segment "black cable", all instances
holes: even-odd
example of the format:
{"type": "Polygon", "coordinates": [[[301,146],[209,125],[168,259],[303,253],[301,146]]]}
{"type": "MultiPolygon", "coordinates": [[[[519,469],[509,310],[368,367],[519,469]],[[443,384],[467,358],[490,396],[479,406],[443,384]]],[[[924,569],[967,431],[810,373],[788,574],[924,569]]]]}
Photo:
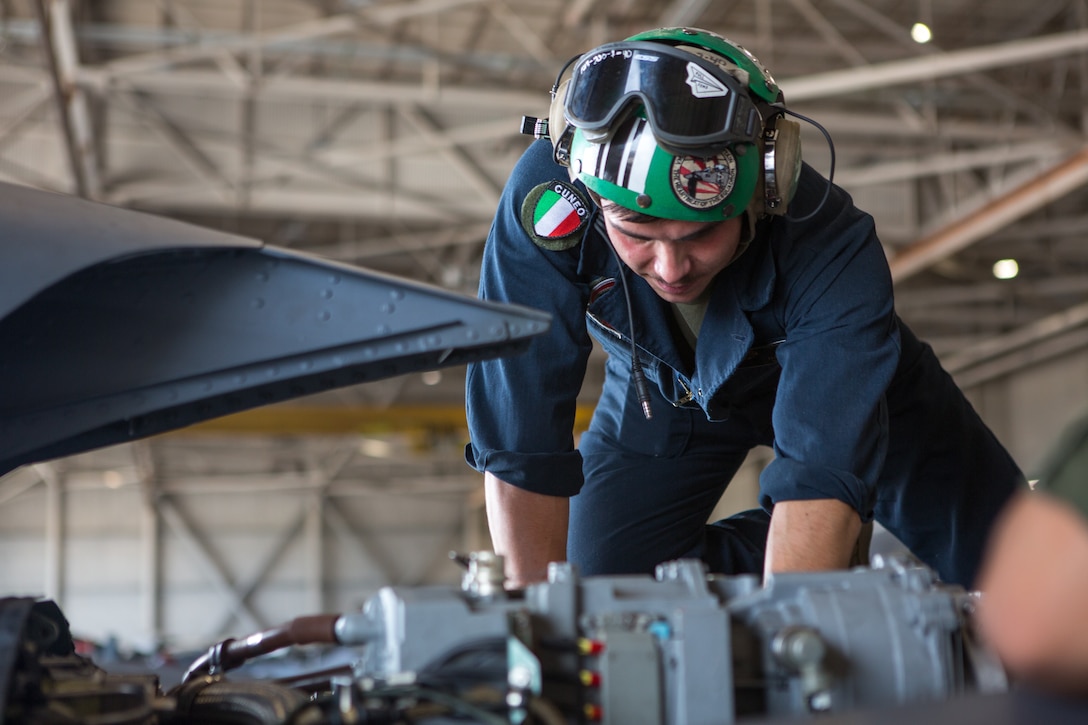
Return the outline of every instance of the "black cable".
{"type": "MultiPolygon", "coordinates": [[[[509,725],[508,719],[464,698],[431,688],[410,685],[408,686],[394,686],[365,691],[363,696],[371,698],[404,700],[410,699],[424,700],[446,708],[454,716],[466,716],[479,725],[509,725]]],[[[414,721],[415,717],[411,712],[411,706],[396,709],[398,714],[407,716],[414,721]]]]}
{"type": "Polygon", "coordinates": [[[633,308],[627,280],[625,272],[626,268],[612,244],[600,216],[596,219],[601,226],[599,230],[602,234],[619,268],[619,276],[624,292],[630,329],[632,366],[631,375],[637,397],[646,420],[652,419],[651,400],[648,387],[638,354],[635,339],[633,308]]]}
{"type": "MultiPolygon", "coordinates": [[[[494,711],[485,704],[478,704],[455,694],[431,687],[416,684],[412,685],[382,686],[358,692],[360,700],[358,714],[362,716],[361,722],[421,722],[437,717],[460,719],[465,718],[474,723],[485,725],[508,725],[509,721],[499,713],[506,707],[497,699],[494,711]],[[444,715],[414,713],[413,709],[419,705],[406,704],[405,700],[425,701],[436,705],[445,710],[444,715]],[[368,700],[385,702],[380,705],[374,703],[369,706],[362,703],[368,700]]],[[[322,713],[323,722],[335,723],[342,722],[337,706],[337,698],[333,693],[326,693],[314,699],[302,702],[288,712],[282,721],[283,725],[298,725],[303,722],[303,716],[314,707],[322,713]]],[[[497,695],[503,694],[496,690],[497,695]]]]}
{"type": "Polygon", "coordinates": [[[570,58],[562,67],[557,75],[550,92],[551,97],[554,99],[558,91],[563,76],[569,67],[574,63],[581,58],[583,54],[577,54],[570,58]]]}
{"type": "Polygon", "coordinates": [[[318,708],[322,713],[326,712],[326,706],[330,703],[336,702],[331,694],[321,694],[315,696],[311,699],[300,703],[290,710],[282,719],[281,725],[295,725],[300,722],[300,718],[303,713],[312,708],[318,708]]]}
{"type": "Polygon", "coordinates": [[[461,688],[484,683],[505,682],[508,670],[506,648],[506,639],[498,637],[475,640],[461,644],[449,650],[425,665],[417,672],[417,682],[423,685],[438,688],[461,688]]]}
{"type": "Polygon", "coordinates": [[[576,639],[546,636],[540,636],[535,642],[540,648],[555,651],[571,653],[579,653],[578,641],[576,639]]]}
{"type": "Polygon", "coordinates": [[[432,673],[451,664],[456,660],[468,655],[489,654],[501,653],[505,655],[507,643],[504,637],[489,637],[458,644],[440,655],[420,669],[420,674],[432,673]]]}
{"type": "Polygon", "coordinates": [[[827,141],[830,155],[830,164],[825,191],[818,205],[809,213],[804,216],[795,218],[785,215],[786,219],[792,222],[801,222],[809,220],[821,210],[829,197],[833,183],[836,161],[836,155],[834,143],[829,132],[819,123],[815,120],[782,106],[774,106],[785,113],[808,123],[820,131],[827,141]]]}

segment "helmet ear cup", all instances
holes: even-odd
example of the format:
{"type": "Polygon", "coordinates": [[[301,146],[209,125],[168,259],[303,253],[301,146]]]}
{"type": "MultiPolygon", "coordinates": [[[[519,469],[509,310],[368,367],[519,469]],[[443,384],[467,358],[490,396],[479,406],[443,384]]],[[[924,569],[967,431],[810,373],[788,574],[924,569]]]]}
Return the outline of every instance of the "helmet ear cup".
{"type": "Polygon", "coordinates": [[[756,209],[757,214],[785,215],[796,190],[802,161],[802,154],[800,134],[800,124],[779,114],[768,119],[763,135],[763,158],[762,193],[755,194],[755,200],[762,200],[763,209],[756,209]]]}
{"type": "Polygon", "coordinates": [[[554,148],[568,125],[564,115],[565,100],[570,81],[569,78],[557,86],[552,99],[549,111],[549,135],[554,148]]]}
{"type": "Polygon", "coordinates": [[[553,147],[553,157],[557,163],[568,168],[568,174],[571,181],[576,181],[577,174],[570,164],[570,150],[571,138],[574,129],[568,123],[564,115],[565,101],[570,79],[568,78],[556,87],[549,110],[548,123],[548,135],[553,147]]]}

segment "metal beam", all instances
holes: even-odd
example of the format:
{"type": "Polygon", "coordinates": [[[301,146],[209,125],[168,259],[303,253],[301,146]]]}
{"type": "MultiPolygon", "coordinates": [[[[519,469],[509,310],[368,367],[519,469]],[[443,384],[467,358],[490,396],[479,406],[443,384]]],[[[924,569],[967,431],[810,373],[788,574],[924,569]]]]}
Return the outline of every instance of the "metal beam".
{"type": "Polygon", "coordinates": [[[1001,229],[1019,218],[1083,185],[1088,182],[1088,147],[1086,147],[1023,184],[920,240],[896,255],[890,262],[893,280],[898,282],[967,247],[980,239],[1001,229]]]}
{"type": "Polygon", "coordinates": [[[861,66],[868,65],[868,59],[850,43],[848,39],[822,14],[817,10],[809,0],[788,0],[790,5],[801,15],[834,52],[838,53],[848,64],[855,66],[861,66]]]}
{"type": "Polygon", "coordinates": [[[305,503],[304,514],[304,533],[306,568],[306,589],[308,596],[307,607],[309,611],[318,612],[326,611],[325,584],[327,565],[324,542],[324,512],[327,507],[327,497],[322,489],[311,493],[305,503]]]}
{"type": "Polygon", "coordinates": [[[33,465],[34,470],[40,476],[46,487],[45,542],[45,559],[43,577],[44,593],[46,597],[53,599],[63,606],[65,571],[65,513],[66,493],[64,479],[55,466],[47,463],[33,465]]]}
{"type": "MultiPolygon", "coordinates": [[[[1024,321],[1053,310],[1053,305],[1045,308],[1040,304],[1017,300],[1014,304],[1011,300],[1003,304],[999,303],[975,306],[951,306],[940,308],[927,308],[916,310],[908,316],[904,315],[912,327],[923,323],[930,332],[946,331],[947,336],[959,331],[966,334],[988,332],[988,336],[992,337],[1008,329],[1013,324],[1022,324],[1024,321]]],[[[950,348],[958,351],[968,346],[969,342],[964,340],[950,348]]],[[[925,339],[929,340],[929,332],[925,339]]]]}
{"type": "Polygon", "coordinates": [[[385,582],[392,584],[398,583],[396,573],[398,569],[395,560],[376,545],[376,538],[368,535],[363,531],[354,527],[333,505],[323,510],[324,519],[335,533],[344,539],[354,544],[363,557],[371,561],[385,582]]]}
{"type": "Polygon", "coordinates": [[[418,573],[402,584],[410,586],[418,586],[430,581],[443,578],[441,573],[457,566],[450,558],[450,551],[464,551],[459,547],[463,547],[467,540],[466,529],[465,507],[462,507],[461,517],[449,530],[447,536],[435,551],[434,555],[422,568],[418,573]]]}
{"type": "Polygon", "coordinates": [[[26,165],[6,159],[0,158],[0,170],[4,171],[7,178],[0,177],[10,181],[38,187],[42,189],[64,193],[72,193],[70,186],[65,179],[60,179],[44,175],[26,165]]]}
{"type": "Polygon", "coordinates": [[[1088,349],[1088,329],[1077,329],[1056,337],[1044,340],[1034,345],[1020,349],[1003,356],[969,369],[954,376],[958,385],[965,389],[1038,365],[1053,359],[1088,349]]]}
{"type": "Polygon", "coordinates": [[[506,30],[525,51],[539,63],[542,68],[550,68],[558,62],[547,45],[532,28],[509,7],[504,0],[492,0],[488,5],[491,14],[506,30]]]}
{"type": "Polygon", "coordinates": [[[664,27],[675,26],[686,26],[697,25],[696,21],[710,3],[710,0],[672,0],[669,6],[662,11],[659,17],[659,25],[664,27]]]}
{"type": "Polygon", "coordinates": [[[576,27],[583,23],[585,19],[594,8],[599,0],[569,0],[567,8],[563,14],[563,19],[562,23],[563,27],[568,29],[576,27]]]}
{"type": "MultiPolygon", "coordinates": [[[[209,548],[173,503],[165,498],[160,498],[157,504],[161,517],[189,551],[196,563],[201,566],[209,580],[228,602],[229,610],[235,614],[243,625],[253,629],[265,629],[268,625],[242,598],[238,590],[232,583],[223,566],[213,557],[209,548]]],[[[212,640],[219,632],[212,632],[207,636],[212,640]]]]}
{"type": "Polygon", "coordinates": [[[6,119],[6,125],[0,127],[0,150],[9,145],[18,139],[20,131],[28,127],[40,110],[48,104],[52,97],[51,93],[48,88],[32,87],[23,92],[22,97],[10,100],[10,105],[14,108],[23,108],[8,119],[6,119]]]}
{"type": "MultiPolygon", "coordinates": [[[[911,40],[908,27],[890,19],[860,0],[834,0],[835,4],[841,6],[885,36],[891,41],[913,54],[918,56],[935,54],[944,50],[932,43],[921,45],[911,40]]],[[[966,78],[969,83],[982,89],[994,98],[1000,98],[1039,121],[1047,111],[1037,98],[1025,98],[1013,93],[996,81],[980,74],[971,74],[966,78]]],[[[1034,35],[1041,26],[1036,15],[1037,28],[1033,29],[1024,28],[1021,37],[1034,35]]]]}
{"type": "MultiPolygon", "coordinates": [[[[489,109],[518,113],[534,110],[543,113],[547,110],[549,99],[546,87],[536,91],[512,91],[489,88],[438,86],[422,83],[399,83],[372,81],[356,81],[314,77],[278,76],[267,79],[259,90],[261,100],[292,104],[320,102],[348,105],[364,102],[382,106],[411,104],[444,106],[478,110],[489,109]]],[[[97,68],[81,66],[77,80],[106,95],[130,89],[152,94],[189,95],[207,99],[235,100],[251,91],[214,72],[194,70],[174,70],[127,75],[118,87],[112,75],[97,68]]]]}
{"type": "MultiPolygon", "coordinates": [[[[196,37],[193,44],[187,47],[170,49],[166,51],[132,55],[102,64],[99,68],[115,79],[137,74],[158,71],[201,60],[213,59],[236,52],[247,52],[256,49],[287,45],[357,31],[358,20],[352,15],[337,15],[306,22],[268,33],[209,38],[196,37]]],[[[232,59],[236,72],[225,74],[229,77],[237,79],[245,74],[244,70],[232,59]]]]}
{"type": "Polygon", "coordinates": [[[1008,334],[988,339],[942,359],[944,365],[961,387],[968,388],[1054,358],[1088,348],[1088,303],[1084,303],[1028,324],[1008,334]]]}
{"type": "Polygon", "coordinates": [[[327,611],[325,584],[328,567],[325,551],[324,530],[325,512],[328,508],[328,492],[331,485],[356,455],[357,448],[354,441],[347,445],[343,445],[335,455],[307,456],[308,477],[311,489],[304,501],[304,525],[307,565],[307,586],[310,611],[319,612],[327,611]]]}
{"type": "MultiPolygon", "coordinates": [[[[338,35],[344,35],[356,32],[361,25],[368,23],[390,25],[410,18],[438,13],[466,5],[480,3],[484,0],[417,0],[413,2],[367,6],[352,14],[341,14],[304,22],[272,32],[224,37],[207,38],[197,37],[191,46],[171,49],[167,51],[130,56],[106,63],[100,68],[115,78],[165,69],[206,59],[216,59],[232,53],[248,53],[257,50],[288,46],[338,35]]],[[[226,73],[237,81],[238,73],[226,73]]],[[[234,63],[235,70],[241,71],[241,67],[234,63]]]]}
{"type": "Polygon", "coordinates": [[[985,341],[947,357],[942,362],[949,372],[954,374],[1022,348],[1033,346],[1044,340],[1056,337],[1076,328],[1088,325],[1088,303],[1083,303],[1063,311],[1032,322],[1012,332],[985,341]]]}
{"type": "Polygon", "coordinates": [[[138,483],[141,494],[141,581],[144,628],[154,643],[161,643],[164,633],[162,611],[162,525],[157,506],[160,495],[160,482],[151,446],[147,441],[133,443],[130,448],[138,474],[138,483]]]}
{"type": "MultiPolygon", "coordinates": [[[[1076,31],[945,53],[782,80],[781,85],[791,103],[835,96],[869,89],[963,74],[1054,58],[1088,49],[1088,31],[1076,31]]],[[[546,107],[547,93],[456,87],[437,87],[424,83],[408,84],[293,77],[277,77],[266,82],[260,89],[262,99],[293,103],[320,101],[348,104],[363,102],[425,105],[435,103],[460,107],[506,109],[515,112],[546,107]]],[[[192,94],[218,98],[235,98],[249,91],[218,73],[176,70],[126,75],[126,79],[133,88],[151,93],[192,94]]],[[[77,80],[105,91],[112,87],[113,73],[107,69],[80,67],[77,80]]]]}
{"type": "MultiPolygon", "coordinates": [[[[246,51],[244,63],[249,91],[241,101],[240,116],[238,120],[240,144],[238,150],[239,156],[238,183],[240,208],[246,208],[255,183],[256,151],[256,140],[258,132],[258,122],[257,93],[264,80],[264,65],[261,45],[254,45],[246,51]]],[[[247,0],[243,5],[243,27],[250,35],[258,35],[261,25],[261,4],[252,0],[247,0]]]]}
{"type": "Polygon", "coordinates": [[[403,0],[395,3],[388,3],[363,7],[358,13],[360,19],[374,21],[384,25],[389,25],[416,17],[429,16],[468,5],[474,5],[488,2],[488,0],[403,0]]]}
{"type": "MultiPolygon", "coordinates": [[[[257,566],[253,574],[246,580],[241,582],[234,588],[237,598],[243,605],[248,606],[251,598],[267,578],[270,573],[302,531],[308,517],[308,509],[304,506],[298,512],[294,520],[283,529],[278,540],[272,546],[261,562],[257,566]]],[[[232,609],[220,621],[219,625],[211,631],[213,637],[218,637],[229,633],[231,624],[235,618],[235,613],[232,609]]]]}
{"type": "Polygon", "coordinates": [[[183,162],[193,171],[202,182],[202,188],[213,189],[223,201],[228,202],[236,200],[238,192],[236,185],[219,167],[189,136],[181,127],[163,114],[145,93],[133,93],[125,99],[133,105],[133,110],[166,142],[168,147],[174,149],[183,162]]]}
{"type": "MultiPolygon", "coordinates": [[[[283,405],[267,406],[208,421],[163,435],[178,436],[233,433],[237,434],[290,432],[320,434],[362,433],[368,430],[393,431],[432,429],[462,430],[466,428],[464,405],[460,403],[444,405],[379,407],[283,405]]],[[[579,405],[576,413],[575,430],[585,430],[593,411],[592,406],[579,405]]]]}
{"type": "Polygon", "coordinates": [[[896,309],[901,312],[916,313],[922,310],[936,308],[935,315],[941,315],[941,309],[950,306],[987,304],[985,303],[1004,304],[1012,300],[1061,296],[1088,295],[1088,276],[1078,275],[1051,276],[1041,279],[994,280],[990,282],[896,290],[896,309]]]}
{"type": "MultiPolygon", "coordinates": [[[[414,223],[427,222],[462,224],[468,219],[491,219],[495,208],[482,202],[453,208],[453,202],[444,203],[436,198],[425,204],[418,196],[411,198],[400,189],[380,189],[375,186],[360,195],[360,188],[258,188],[250,200],[247,212],[259,217],[281,218],[285,215],[324,217],[403,219],[414,223]]],[[[134,181],[130,183],[114,185],[106,199],[108,203],[172,215],[187,212],[199,214],[216,214],[237,209],[232,202],[226,202],[197,182],[134,181]]]]}
{"type": "Polygon", "coordinates": [[[822,73],[782,80],[780,84],[786,97],[791,103],[926,80],[959,75],[1039,61],[1076,53],[1088,49],[1088,29],[1030,39],[935,54],[907,60],[875,64],[853,69],[822,73]]]}
{"type": "Polygon", "coordinates": [[[0,507],[42,483],[43,479],[41,475],[33,473],[34,468],[29,467],[18,469],[0,478],[0,507]]]}
{"type": "Polygon", "coordinates": [[[397,109],[401,117],[408,122],[411,127],[431,145],[439,149],[439,153],[449,165],[453,167],[488,206],[497,206],[501,192],[500,186],[487,176],[479,166],[460,148],[443,144],[438,140],[442,134],[442,128],[420,108],[413,106],[402,106],[397,109]]]}
{"type": "MultiPolygon", "coordinates": [[[[326,491],[327,498],[377,498],[394,496],[421,497],[432,497],[461,494],[476,487],[481,479],[465,466],[466,473],[445,475],[434,470],[436,464],[407,460],[381,461],[389,470],[380,469],[376,458],[374,462],[365,473],[366,478],[355,478],[331,483],[326,491]]],[[[176,477],[168,482],[170,495],[182,496],[235,494],[242,495],[294,494],[304,496],[312,494],[312,485],[305,473],[233,473],[220,475],[206,474],[176,477]]]]}
{"type": "MultiPolygon", "coordinates": [[[[853,138],[903,138],[931,144],[934,140],[947,141],[965,141],[969,143],[1022,141],[1027,142],[1037,141],[1041,135],[1039,127],[1034,125],[1008,126],[1001,124],[942,118],[938,124],[924,121],[917,117],[905,122],[901,116],[877,113],[853,112],[844,112],[833,107],[821,105],[807,110],[808,114],[820,121],[834,136],[848,134],[853,138]]],[[[1075,143],[1080,141],[1081,136],[1060,125],[1046,130],[1046,136],[1056,142],[1075,143]]]]}
{"type": "Polygon", "coordinates": [[[463,227],[450,229],[430,230],[410,234],[406,233],[392,236],[353,240],[327,245],[318,245],[305,247],[307,252],[343,261],[360,262],[412,251],[428,251],[453,246],[462,246],[480,244],[487,236],[491,224],[489,220],[472,223],[463,227]]]}
{"type": "Polygon", "coordinates": [[[93,132],[84,91],[76,83],[79,67],[68,0],[38,0],[35,4],[41,25],[41,39],[54,85],[65,143],[70,163],[75,193],[84,198],[97,199],[101,196],[101,182],[99,178],[93,132]]]}
{"type": "Polygon", "coordinates": [[[907,160],[887,161],[862,167],[846,168],[836,171],[835,182],[845,186],[867,186],[915,179],[921,177],[958,172],[973,169],[1007,165],[1028,161],[1036,162],[1040,160],[1057,156],[1068,151],[1068,147],[1049,141],[1040,141],[1033,143],[984,147],[968,151],[940,152],[928,157],[917,157],[907,160]]]}

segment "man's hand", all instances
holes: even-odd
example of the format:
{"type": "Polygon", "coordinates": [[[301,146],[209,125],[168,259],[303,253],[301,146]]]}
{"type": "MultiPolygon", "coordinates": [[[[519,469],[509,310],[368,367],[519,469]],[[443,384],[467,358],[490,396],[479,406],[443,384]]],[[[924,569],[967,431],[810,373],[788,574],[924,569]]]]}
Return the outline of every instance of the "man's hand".
{"type": "Polygon", "coordinates": [[[778,501],[773,510],[768,536],[764,571],[765,577],[776,572],[818,571],[847,568],[861,528],[861,520],[857,512],[846,503],[833,499],[778,501]]]}
{"type": "Polygon", "coordinates": [[[488,522],[495,552],[504,557],[508,588],[520,588],[530,583],[546,580],[547,566],[551,561],[565,561],[569,516],[569,499],[533,493],[508,484],[489,473],[485,473],[485,496],[488,522]]]}

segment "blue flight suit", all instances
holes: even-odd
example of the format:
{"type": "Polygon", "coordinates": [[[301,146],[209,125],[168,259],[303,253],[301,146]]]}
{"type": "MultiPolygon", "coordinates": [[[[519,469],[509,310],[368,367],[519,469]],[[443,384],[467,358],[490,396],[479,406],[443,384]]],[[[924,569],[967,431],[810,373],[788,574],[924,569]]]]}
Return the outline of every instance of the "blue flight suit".
{"type": "MultiPolygon", "coordinates": [[[[895,314],[889,269],[872,221],[838,186],[811,220],[769,217],[758,222],[752,243],[716,278],[694,352],[679,333],[672,309],[640,278],[626,270],[632,305],[634,339],[652,394],[653,420],[645,420],[630,381],[632,327],[619,275],[623,274],[599,223],[588,223],[578,243],[559,252],[534,242],[527,231],[523,202],[540,184],[569,177],[552,159],[550,143],[538,141],[527,150],[509,178],[484,252],[479,296],[549,311],[553,327],[522,355],[469,365],[467,376],[467,412],[472,442],[465,448],[469,465],[531,492],[572,497],[568,556],[584,574],[645,573],[664,560],[697,555],[720,573],[761,572],[768,515],[777,501],[832,498],[848,503],[867,521],[876,518],[946,581],[971,586],[993,518],[1015,489],[1026,484],[1018,466],[977,415],[926,344],[920,342],[895,314]],[[761,474],[759,510],[707,526],[707,518],[750,448],[761,444],[773,447],[774,459],[761,474]],[[607,353],[606,378],[589,428],[575,449],[572,428],[593,335],[607,353]]],[[[790,214],[801,218],[819,205],[827,180],[805,165],[790,214]]]]}

